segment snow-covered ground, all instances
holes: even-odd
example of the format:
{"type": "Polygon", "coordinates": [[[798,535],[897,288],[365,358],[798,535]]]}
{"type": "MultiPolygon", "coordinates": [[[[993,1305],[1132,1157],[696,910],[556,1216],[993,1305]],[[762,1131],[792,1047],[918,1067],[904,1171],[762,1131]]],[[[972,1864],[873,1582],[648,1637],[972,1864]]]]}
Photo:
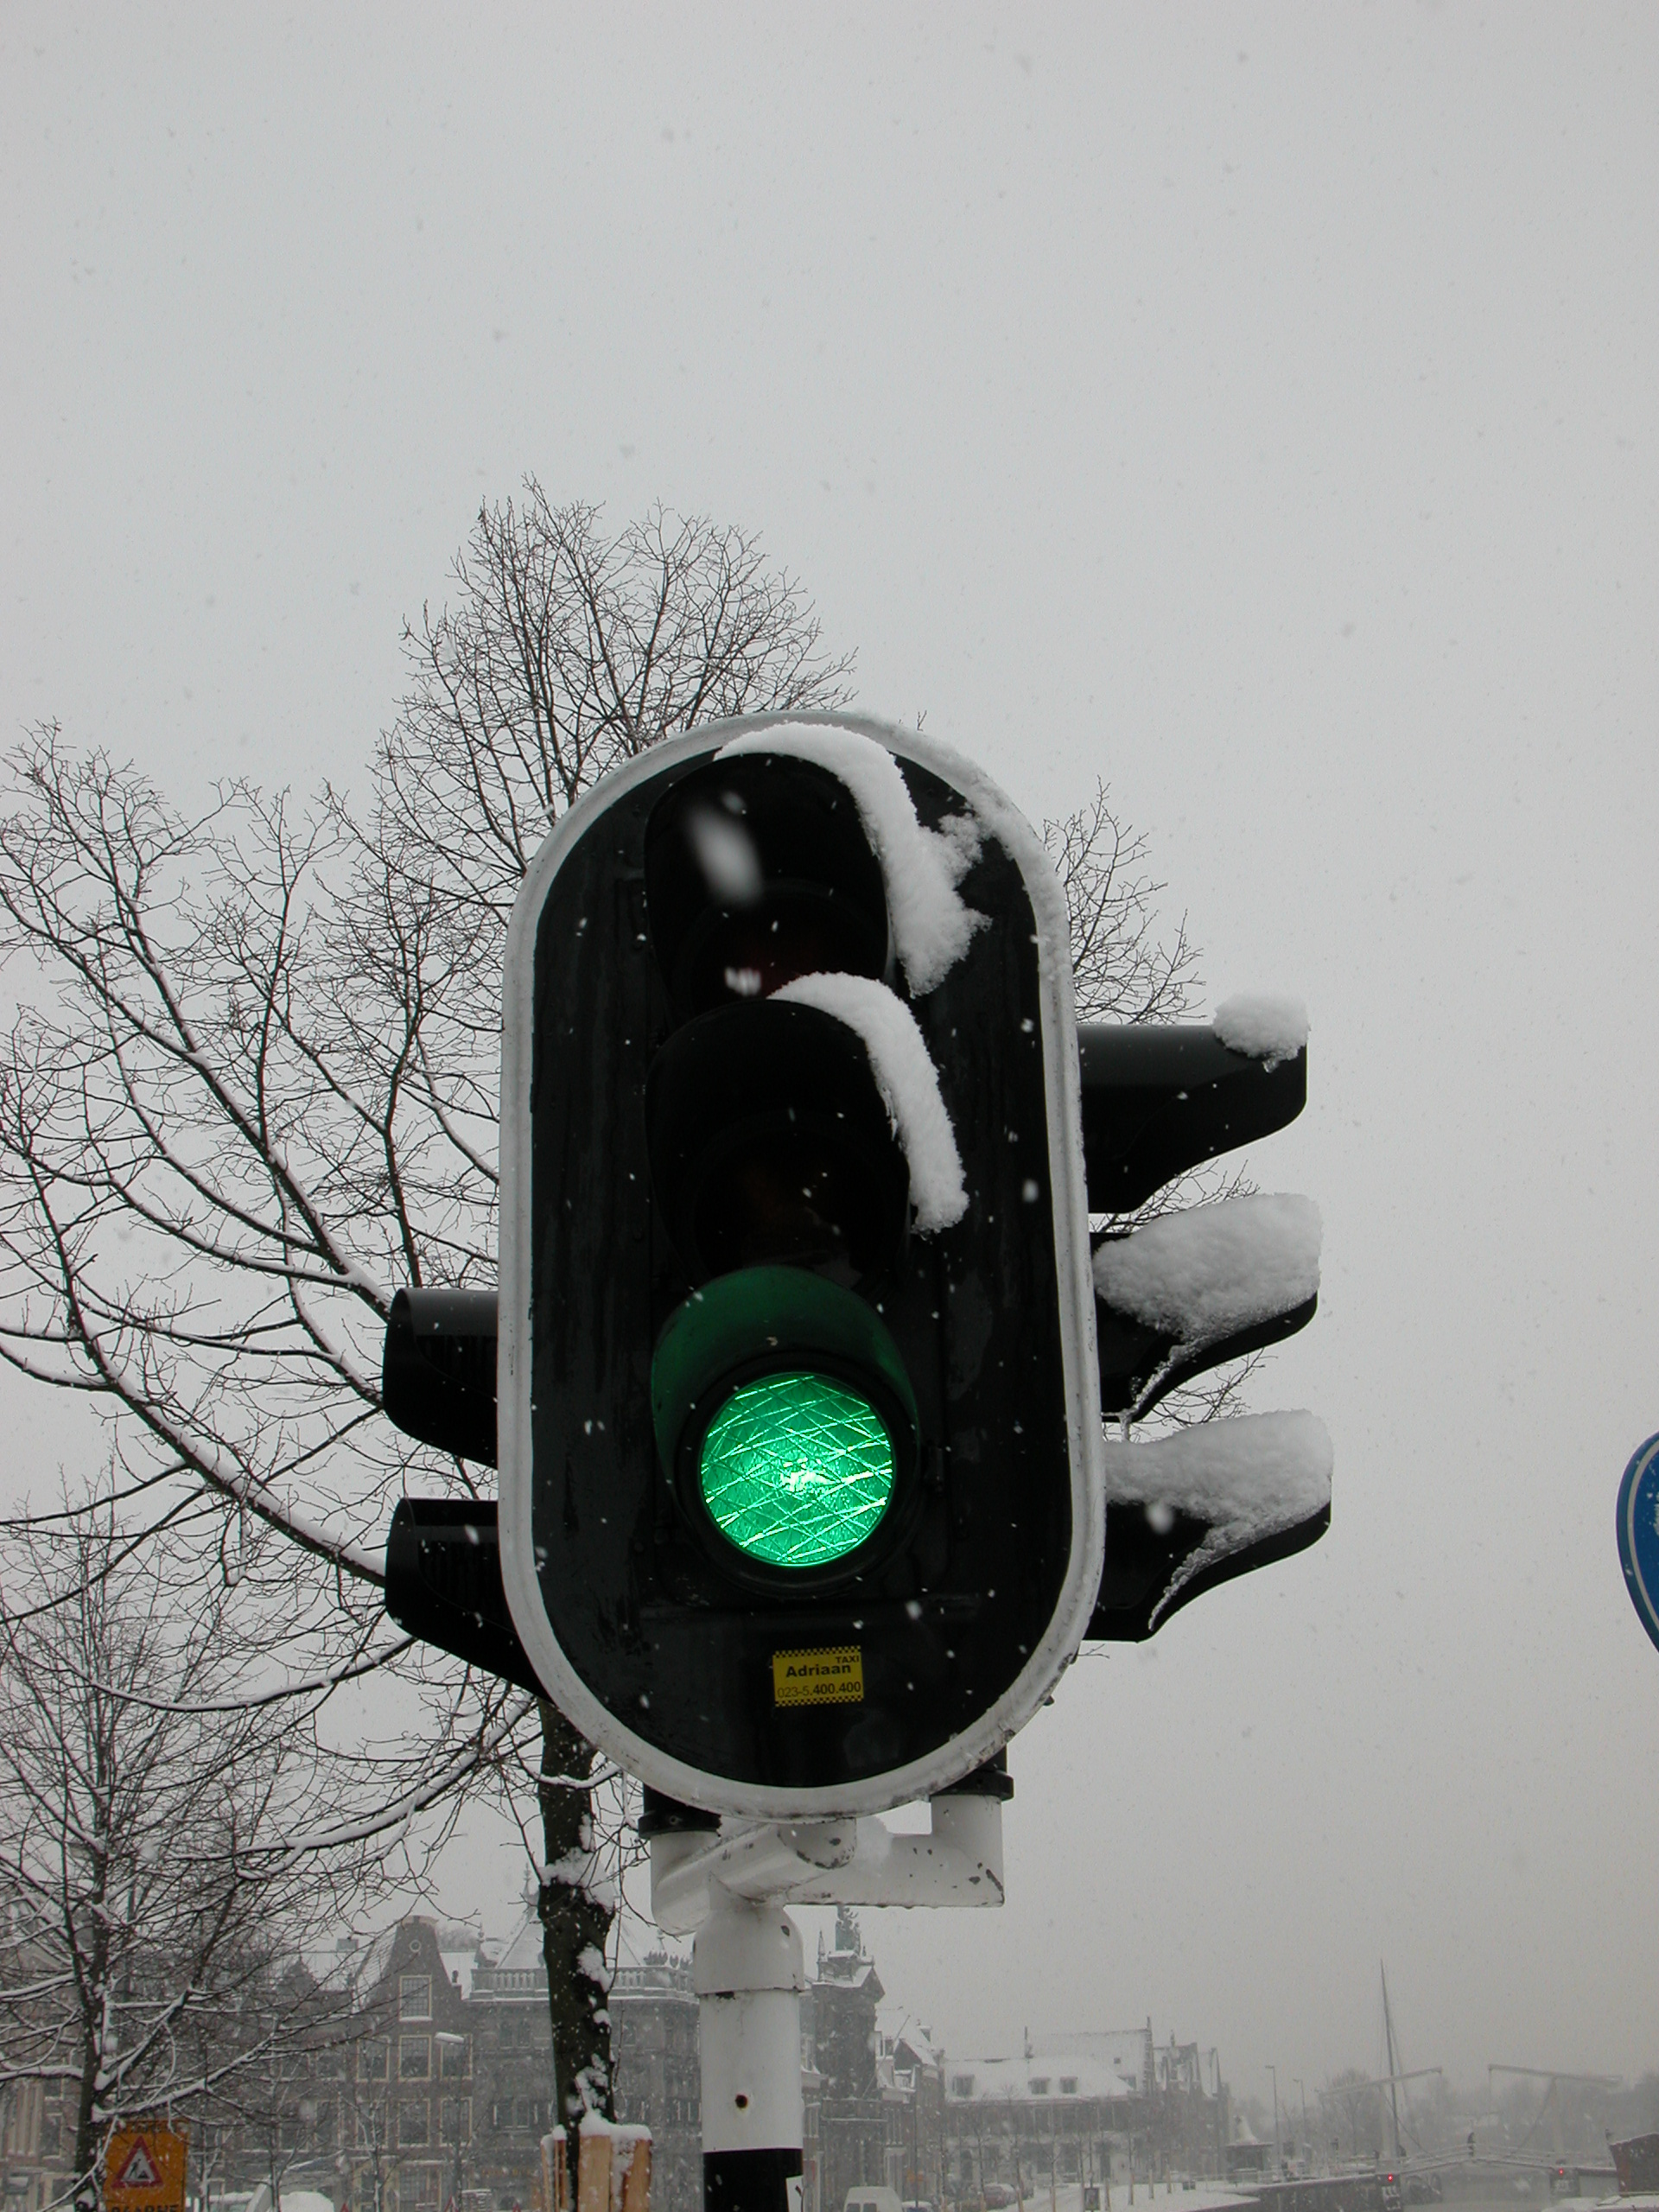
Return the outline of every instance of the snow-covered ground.
{"type": "MultiPolygon", "coordinates": [[[[1238,2191],[1217,2182],[1199,2182],[1187,2188],[1179,2182],[1151,2183],[1138,2180],[1133,2188],[1135,2212],[1147,2206],[1168,2207],[1171,2212],[1227,2212],[1249,2205],[1252,2200],[1238,2191]]],[[[1025,2197],[1026,2212],[1083,2212],[1083,2190],[1078,2183],[1059,2184],[1052,2196],[1046,2183],[1031,2189],[1025,2197]]],[[[1128,2182],[1118,2182],[1102,2190],[1102,2212],[1129,2212],[1130,2193],[1128,2182]]]]}
{"type": "Polygon", "coordinates": [[[1618,2212],[1659,2212],[1659,2194],[1651,2191],[1639,2192],[1623,2197],[1615,2190],[1601,2196],[1586,2196],[1553,2199],[1550,2212],[1610,2212],[1610,2208],[1618,2208],[1618,2212]]]}

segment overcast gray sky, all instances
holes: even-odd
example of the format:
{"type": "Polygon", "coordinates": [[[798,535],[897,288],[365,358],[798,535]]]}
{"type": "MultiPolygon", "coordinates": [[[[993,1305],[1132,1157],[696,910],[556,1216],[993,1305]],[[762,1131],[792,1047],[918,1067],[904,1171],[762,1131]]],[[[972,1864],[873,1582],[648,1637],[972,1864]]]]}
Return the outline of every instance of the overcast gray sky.
{"type": "MultiPolygon", "coordinates": [[[[1217,2046],[1239,2091],[1376,2057],[1376,1961],[1385,1956],[1409,2061],[1476,2076],[1490,2060],[1625,2071],[1659,2065],[1659,1667],[1620,1585],[1611,1503],[1626,1456],[1658,1423],[1654,1253],[1659,523],[1659,10],[1620,6],[515,9],[10,5],[0,10],[2,709],[10,728],[51,715],[187,794],[219,772],[353,781],[397,696],[399,619],[435,597],[480,499],[511,494],[525,472],[623,520],[657,498],[754,529],[816,596],[832,645],[858,648],[860,701],[974,753],[1033,815],[1078,803],[1103,774],[1190,917],[1210,986],[1300,991],[1313,1017],[1308,1113],[1248,1163],[1262,1187],[1313,1193],[1327,1224],[1320,1318],[1264,1371],[1253,1403],[1320,1412],[1338,1452],[1332,1531],[1316,1552],[1203,1599],[1141,1651],[1084,1660],[1015,1749],[1004,1913],[868,1916],[884,1977],[960,2052],[1006,2048],[1020,2032],[1139,2021],[1217,2046]]],[[[7,1420],[27,1465],[62,1449],[59,1415],[8,1394],[7,1420]]],[[[497,1838],[480,1834],[453,1874],[518,1885],[497,1838]]]]}

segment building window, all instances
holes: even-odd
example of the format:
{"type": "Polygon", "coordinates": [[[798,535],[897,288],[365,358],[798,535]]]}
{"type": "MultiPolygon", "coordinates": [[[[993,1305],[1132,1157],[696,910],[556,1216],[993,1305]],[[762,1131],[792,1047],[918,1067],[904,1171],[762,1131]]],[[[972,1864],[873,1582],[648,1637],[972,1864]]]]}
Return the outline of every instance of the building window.
{"type": "Polygon", "coordinates": [[[399,2018],[409,2020],[426,2020],[431,2018],[431,1981],[429,1976],[403,1975],[399,1982],[399,2018]]]}
{"type": "Polygon", "coordinates": [[[410,2208],[435,2206],[439,2202],[440,2183],[439,2168],[434,2165],[404,2166],[399,2172],[399,2201],[402,2212],[410,2212],[410,2208]]]}
{"type": "Polygon", "coordinates": [[[1045,2098],[1049,2094],[1050,2083],[1048,2077],[1037,2077],[1030,2080],[1028,2086],[1031,2095],[1045,2098]]]}
{"type": "Polygon", "coordinates": [[[358,2077],[364,2081],[383,2081],[387,2078],[389,2046],[387,2039],[383,2037],[369,2037],[361,2041],[358,2047],[358,2077]]]}
{"type": "Polygon", "coordinates": [[[398,2139],[401,2146],[423,2147],[428,2144],[429,2138],[429,2114],[427,2101],[410,2100],[400,2103],[398,2120],[398,2139]]]}
{"type": "Polygon", "coordinates": [[[399,2040],[399,2079],[405,2081],[429,2079],[431,2071],[431,2042],[429,2036],[403,2036],[399,2040]]]}
{"type": "Polygon", "coordinates": [[[959,2075],[951,2078],[950,2093],[953,2097],[965,2099],[972,2097],[974,2088],[974,2077],[970,2075],[959,2075]]]}
{"type": "Polygon", "coordinates": [[[319,2080],[339,2080],[344,2078],[346,2072],[346,2053],[340,2046],[334,2045],[321,2049],[315,2053],[315,2072],[319,2080]]]}
{"type": "Polygon", "coordinates": [[[1059,2093],[1063,2095],[1076,2095],[1077,2092],[1077,2077],[1061,2077],[1059,2082],[1059,2093]]]}
{"type": "Polygon", "coordinates": [[[438,2040],[440,2075],[446,2079],[465,2079],[470,2073],[470,2037],[458,2036],[440,2035],[438,2040]]]}
{"type": "Polygon", "coordinates": [[[471,2135],[471,2099],[446,2098],[442,2101],[440,2142],[448,2145],[469,2143],[471,2135]]]}

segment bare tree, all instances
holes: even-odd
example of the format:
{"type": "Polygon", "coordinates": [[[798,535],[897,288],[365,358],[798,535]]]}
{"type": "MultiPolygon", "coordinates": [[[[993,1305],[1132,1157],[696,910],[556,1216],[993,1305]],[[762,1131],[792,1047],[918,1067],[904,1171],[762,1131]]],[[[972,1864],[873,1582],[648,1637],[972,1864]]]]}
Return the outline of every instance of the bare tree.
{"type": "Polygon", "coordinates": [[[54,2081],[73,2110],[72,2188],[78,2203],[95,2203],[101,2152],[115,2126],[164,2104],[188,2111],[219,2105],[318,2024],[316,2002],[270,1970],[321,1924],[371,1902],[380,1879],[365,1851],[318,1846],[341,1759],[317,1744],[315,1700],[260,1695],[270,1628],[249,1637],[245,1607],[175,1535],[134,1551],[105,1497],[53,1530],[37,1524],[16,1539],[6,1563],[9,1586],[31,1599],[6,1619],[0,1678],[0,2082],[54,2081]]]}
{"type": "Polygon", "coordinates": [[[1190,943],[1185,914],[1166,934],[1155,902],[1166,887],[1148,874],[1149,852],[1147,837],[1125,827],[1111,804],[1109,788],[1099,781],[1091,801],[1071,814],[1044,823],[1044,841],[1063,886],[1068,909],[1074,988],[1079,1020],[1173,1021],[1189,1011],[1197,987],[1197,953],[1190,943]]]}
{"type": "Polygon", "coordinates": [[[1324,2125],[1332,2144],[1332,2156],[1356,2160],[1380,2158],[1382,2150],[1382,2111],[1380,2090],[1358,2069],[1350,2068],[1335,2074],[1319,2093],[1324,2125]]]}
{"type": "MultiPolygon", "coordinates": [[[[383,1328],[400,1283],[466,1284],[493,1276],[502,945],[522,874],[550,828],[606,770],[666,736],[718,715],[841,704],[851,664],[826,655],[810,603],[742,532],[658,512],[610,537],[593,508],[554,505],[532,481],[519,503],[483,508],[455,566],[452,601],[405,632],[410,688],[376,756],[365,806],[334,790],[309,808],[237,783],[186,816],[137,772],[40,730],[16,755],[15,809],[0,825],[0,942],[22,1008],[0,1052],[0,1355],[22,1373],[95,1397],[115,1413],[118,1497],[139,1545],[183,1524],[212,1529],[219,1571],[263,1605],[282,1594],[289,1671],[346,1698],[366,1673],[393,1680],[405,1725],[384,1743],[377,1780],[335,1821],[342,1840],[407,1833],[481,1779],[538,1801],[543,1921],[560,2109],[610,2105],[602,1971],[619,1852],[611,1774],[558,1713],[393,1636],[378,1603],[384,1529],[400,1489],[475,1491],[481,1471],[408,1446],[378,1416],[383,1328]]],[[[1050,833],[1071,901],[1079,990],[1085,1011],[1165,1019],[1184,1005],[1192,958],[1184,936],[1160,950],[1141,844],[1122,830],[1103,794],[1050,833]]]]}
{"type": "MultiPolygon", "coordinates": [[[[1184,913],[1166,925],[1157,904],[1166,886],[1151,875],[1148,840],[1122,823],[1102,782],[1090,802],[1069,815],[1044,823],[1045,842],[1059,876],[1067,902],[1077,1009],[1079,1020],[1167,1023],[1190,1013],[1199,988],[1197,956],[1184,913]]],[[[1233,1411],[1262,1360],[1259,1353],[1182,1386],[1162,1401],[1154,1418],[1160,1427],[1190,1427],[1233,1411]]],[[[1210,1162],[1187,1173],[1134,1213],[1112,1219],[1100,1216],[1096,1226],[1127,1230],[1169,1211],[1245,1193],[1255,1186],[1237,1171],[1210,1162]]]]}
{"type": "Polygon", "coordinates": [[[769,566],[756,540],[702,518],[681,519],[658,509],[609,541],[601,534],[596,510],[579,504],[556,509],[531,480],[522,505],[484,508],[454,569],[459,601],[404,632],[415,683],[378,755],[373,848],[384,864],[443,895],[447,911],[488,917],[485,950],[501,934],[528,863],[554,822],[611,766],[695,724],[749,712],[830,708],[846,703],[852,659],[825,655],[817,617],[792,577],[769,566]]]}
{"type": "Polygon", "coordinates": [[[478,1471],[410,1448],[378,1419],[380,1339],[397,1285],[487,1279],[493,1270],[501,941],[522,870],[564,808],[617,760],[709,715],[838,702],[847,667],[822,655],[811,608],[742,533],[658,514],[610,538],[590,508],[554,508],[532,483],[522,505],[485,509],[455,567],[456,602],[408,633],[412,689],[379,753],[365,817],[333,792],[311,810],[234,785],[187,817],[133,770],[66,751],[55,729],[39,732],[16,758],[17,805],[0,828],[0,936],[22,1005],[0,1060],[0,1354],[26,1375],[96,1396],[116,1411],[120,1497],[140,1515],[134,1543],[207,1511],[226,1578],[287,1585],[289,1659],[318,1681],[391,1671],[418,1708],[346,1835],[412,1821],[480,1774],[528,1775],[541,1797],[544,1924],[560,2100],[568,2112],[610,2101],[603,1983],[587,1970],[603,1950],[612,1911],[592,1794],[607,1776],[559,1715],[395,1637],[378,1605],[383,1529],[402,1486],[474,1488],[478,1471]]]}

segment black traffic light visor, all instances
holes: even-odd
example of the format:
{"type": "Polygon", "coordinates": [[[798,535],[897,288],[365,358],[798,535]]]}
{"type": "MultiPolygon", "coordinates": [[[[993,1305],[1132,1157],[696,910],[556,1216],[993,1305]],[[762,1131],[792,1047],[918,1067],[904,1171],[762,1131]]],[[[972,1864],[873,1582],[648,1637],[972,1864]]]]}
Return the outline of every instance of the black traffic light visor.
{"type": "Polygon", "coordinates": [[[891,970],[890,929],[883,875],[846,785],[828,772],[800,760],[754,755],[707,765],[675,782],[653,810],[645,841],[646,912],[651,944],[677,1021],[734,999],[764,996],[799,975],[835,970],[883,979],[891,970]]]}
{"type": "Polygon", "coordinates": [[[651,1064],[645,1095],[652,1184],[669,1237],[694,1283],[745,1267],[788,1262],[823,1270],[849,1284],[887,1267],[904,1246],[908,1216],[909,1167],[875,1083],[864,1043],[849,1026],[812,1006],[765,1001],[731,1004],[700,1016],[670,1037],[651,1064]]]}
{"type": "Polygon", "coordinates": [[[1332,1511],[1328,1502],[1297,1522],[1229,1551],[1180,1581],[1186,1563],[1212,1534],[1212,1524],[1186,1511],[1174,1510],[1160,1526],[1140,1503],[1111,1501],[1108,1505],[1106,1554],[1096,1606],[1085,1634],[1089,1640],[1133,1642],[1146,1641],[1179,1609],[1220,1584],[1291,1557],[1319,1540],[1328,1529],[1332,1511]]]}
{"type": "Polygon", "coordinates": [[[1142,1418],[1174,1389],[1217,1367],[1272,1346],[1306,1327],[1315,1316],[1318,1296],[1224,1336],[1185,1347],[1175,1336],[1096,1301],[1097,1353],[1103,1414],[1108,1418],[1142,1418]]]}

